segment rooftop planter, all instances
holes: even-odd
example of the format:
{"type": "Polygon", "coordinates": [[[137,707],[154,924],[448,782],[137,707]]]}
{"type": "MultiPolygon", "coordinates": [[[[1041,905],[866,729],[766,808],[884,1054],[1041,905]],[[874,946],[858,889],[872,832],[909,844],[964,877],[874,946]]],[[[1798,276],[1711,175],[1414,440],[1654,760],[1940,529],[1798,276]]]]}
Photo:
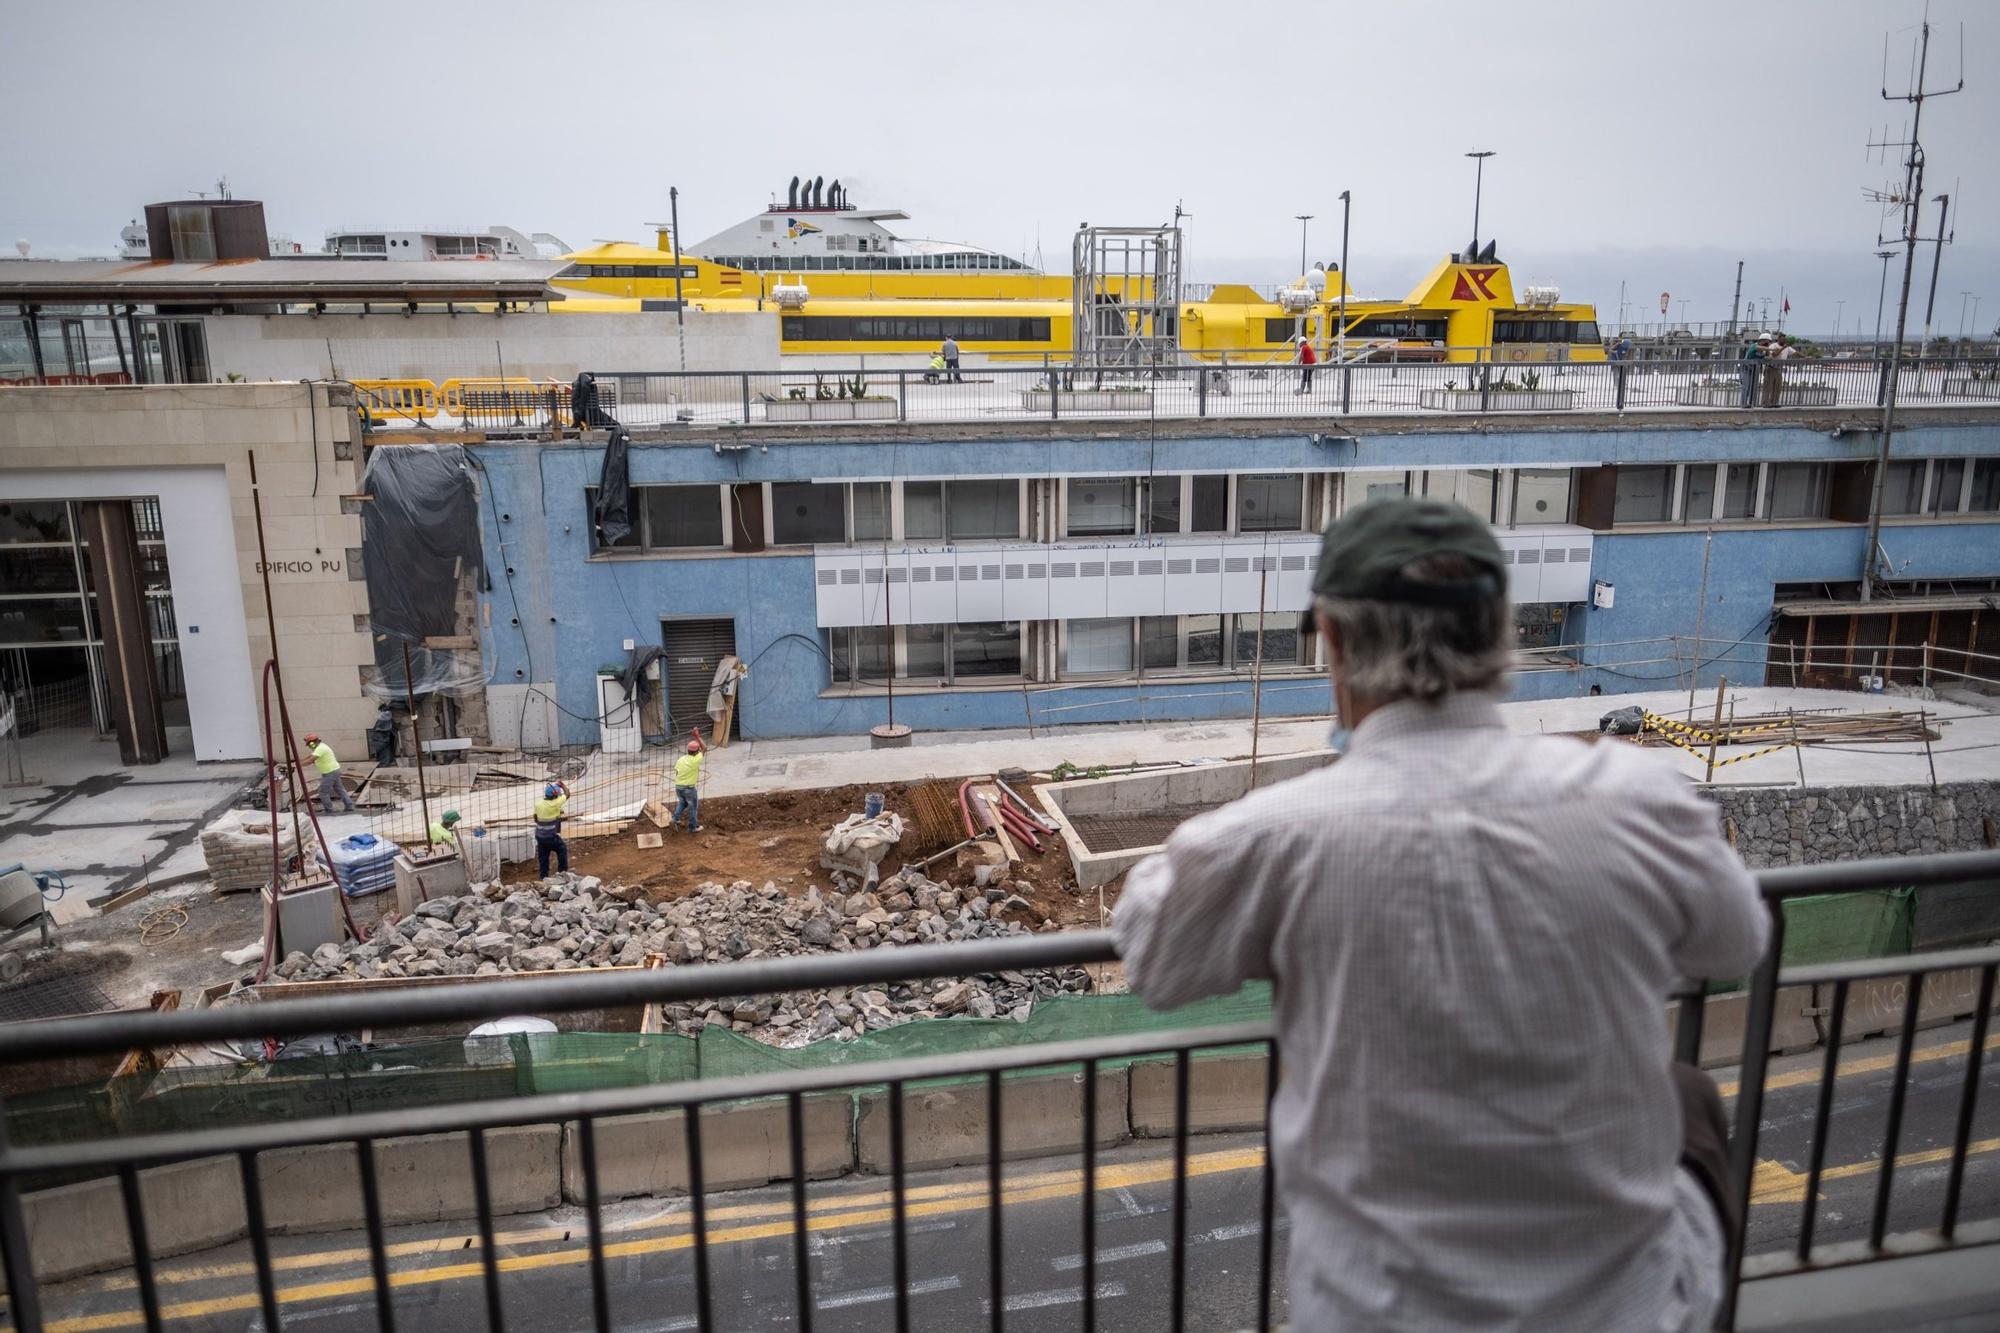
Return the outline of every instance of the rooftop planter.
{"type": "MultiPolygon", "coordinates": [[[[1150,389],[1138,387],[1102,387],[1059,390],[1055,407],[1058,413],[1074,411],[1148,411],[1152,400],[1150,389]]],[[[1043,387],[1021,392],[1022,407],[1046,414],[1050,408],[1050,391],[1043,387]]]]}
{"type": "Polygon", "coordinates": [[[1576,391],[1496,386],[1487,389],[1467,388],[1426,389],[1420,392],[1420,406],[1425,410],[1449,412],[1514,411],[1567,411],[1575,408],[1576,391]]]}
{"type": "Polygon", "coordinates": [[[793,422],[896,420],[898,415],[898,402],[892,397],[868,396],[859,398],[801,399],[768,400],[764,405],[765,421],[774,423],[793,422]]]}

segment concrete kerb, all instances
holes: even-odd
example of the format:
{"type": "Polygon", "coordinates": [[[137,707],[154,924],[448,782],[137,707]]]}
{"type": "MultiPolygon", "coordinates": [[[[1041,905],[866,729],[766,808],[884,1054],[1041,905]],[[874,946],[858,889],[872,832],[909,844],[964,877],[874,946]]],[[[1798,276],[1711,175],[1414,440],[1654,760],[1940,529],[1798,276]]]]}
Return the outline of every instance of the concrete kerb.
{"type": "MultiPolygon", "coordinates": [[[[257,1161],[268,1227],[277,1233],[346,1230],[365,1223],[357,1153],[351,1144],[323,1144],[263,1153],[257,1161]]],[[[384,1223],[396,1226],[477,1216],[468,1136],[460,1132],[379,1140],[374,1151],[377,1183],[384,1223]]],[[[559,1159],[561,1128],[553,1124],[501,1128],[485,1131],[489,1192],[494,1214],[530,1213],[556,1206],[562,1195],[559,1159]]]]}
{"type": "MultiPolygon", "coordinates": [[[[23,1195],[23,1206],[37,1279],[47,1282],[128,1266],[133,1256],[120,1180],[113,1176],[23,1195]]],[[[239,1164],[234,1157],[212,1157],[151,1168],[138,1173],[150,1248],[157,1258],[208,1249],[245,1236],[246,1226],[239,1164]]]]}
{"type": "MultiPolygon", "coordinates": [[[[684,1112],[677,1109],[594,1120],[599,1202],[632,1197],[687,1194],[690,1185],[684,1112]]],[[[707,1190],[750,1188],[792,1178],[788,1099],[775,1098],[704,1108],[700,1117],[704,1185],[707,1190]]],[[[838,1092],[802,1097],[805,1174],[809,1180],[847,1175],[855,1168],[853,1094],[838,1092]]],[[[587,1202],[580,1124],[573,1121],[562,1126],[561,1176],[563,1200],[574,1205],[587,1202]]]]}
{"type": "MultiPolygon", "coordinates": [[[[1263,1050],[1193,1053],[1189,1059],[1189,1133],[1213,1133],[1260,1130],[1264,1126],[1269,1062],[1263,1050]]],[[[1138,1138],[1170,1137],[1176,1133],[1176,1062],[1172,1059],[1136,1060],[1129,1068],[1131,1133],[1138,1138]]]]}
{"type": "MultiPolygon", "coordinates": [[[[986,1162],[988,1156],[987,1083],[983,1079],[940,1085],[906,1087],[903,1091],[904,1169],[919,1170],[986,1162]]],[[[1079,1072],[1002,1078],[1001,1155],[1008,1159],[1065,1154],[1080,1149],[1084,1076],[1079,1072]]],[[[856,1161],[861,1171],[886,1174],[891,1171],[889,1093],[885,1088],[859,1093],[855,1127],[856,1161]]],[[[1130,1079],[1125,1068],[1100,1068],[1096,1088],[1096,1142],[1099,1147],[1113,1146],[1127,1137],[1130,1079]]]]}

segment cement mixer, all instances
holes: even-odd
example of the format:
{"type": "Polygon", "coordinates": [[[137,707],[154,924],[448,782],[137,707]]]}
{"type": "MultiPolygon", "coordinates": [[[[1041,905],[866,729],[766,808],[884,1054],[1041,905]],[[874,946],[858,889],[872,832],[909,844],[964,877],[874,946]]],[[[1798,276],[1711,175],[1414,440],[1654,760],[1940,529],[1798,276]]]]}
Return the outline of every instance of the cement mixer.
{"type": "Polygon", "coordinates": [[[24,955],[11,946],[29,930],[39,929],[41,947],[51,947],[54,942],[54,921],[47,908],[49,885],[52,879],[59,885],[57,896],[67,888],[60,877],[50,872],[29,872],[22,864],[0,868],[0,982],[10,982],[19,977],[25,967],[24,955]]]}

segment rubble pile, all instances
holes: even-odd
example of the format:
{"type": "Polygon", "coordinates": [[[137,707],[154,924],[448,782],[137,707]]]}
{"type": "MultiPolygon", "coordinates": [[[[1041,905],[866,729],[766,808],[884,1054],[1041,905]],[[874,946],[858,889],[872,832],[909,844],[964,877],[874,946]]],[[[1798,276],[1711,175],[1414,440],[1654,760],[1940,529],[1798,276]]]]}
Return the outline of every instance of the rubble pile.
{"type": "MultiPolygon", "coordinates": [[[[1028,934],[1040,917],[1027,900],[1003,887],[958,889],[906,869],[870,891],[847,891],[847,877],[835,875],[836,889],[789,897],[773,883],[704,883],[689,897],[654,904],[636,887],[606,885],[597,877],[562,874],[533,885],[481,886],[468,895],[426,901],[411,916],[380,927],[368,943],[325,944],[309,955],[293,951],[273,969],[280,980],[476,976],[642,964],[652,954],[673,965],[789,956],[1028,934]]],[[[775,1044],[853,1036],[920,1018],[962,1015],[1025,1020],[1036,998],[1089,989],[1088,977],[1079,967],[1032,974],[1012,972],[969,978],[665,1005],[662,1013],[671,1029],[685,1034],[719,1024],[775,1044]]]]}

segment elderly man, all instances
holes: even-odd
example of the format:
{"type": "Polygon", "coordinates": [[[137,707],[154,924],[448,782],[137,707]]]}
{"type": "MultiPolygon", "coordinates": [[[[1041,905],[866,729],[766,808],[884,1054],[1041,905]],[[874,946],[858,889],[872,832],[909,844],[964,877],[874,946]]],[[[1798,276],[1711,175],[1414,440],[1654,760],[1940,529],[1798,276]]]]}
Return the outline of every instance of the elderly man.
{"type": "Polygon", "coordinates": [[[1271,1145],[1291,1224],[1291,1322],[1297,1328],[1706,1329],[1721,1294],[1724,1232],[1715,1088],[1698,1071],[1670,1065],[1663,999],[1674,976],[1738,977],[1760,958],[1768,923],[1751,878],[1720,836],[1718,816],[1668,765],[1632,746],[1508,732],[1493,700],[1507,666],[1511,624],[1501,552],[1480,518],[1446,502],[1396,499],[1366,504],[1328,528],[1316,576],[1313,623],[1327,644],[1340,722],[1353,728],[1338,762],[1191,821],[1130,875],[1114,921],[1129,980],[1151,1006],[1168,1007],[1272,978],[1284,1079],[1271,1114],[1271,1145]]]}

